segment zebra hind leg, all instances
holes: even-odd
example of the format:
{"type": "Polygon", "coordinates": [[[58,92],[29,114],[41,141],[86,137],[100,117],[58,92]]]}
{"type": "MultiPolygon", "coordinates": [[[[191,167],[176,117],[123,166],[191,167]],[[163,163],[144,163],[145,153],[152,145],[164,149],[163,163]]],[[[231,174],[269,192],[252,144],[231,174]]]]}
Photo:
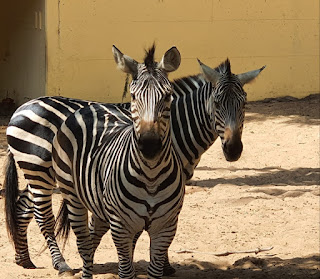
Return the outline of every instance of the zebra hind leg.
{"type": "Polygon", "coordinates": [[[68,271],[71,271],[71,269],[66,263],[57,244],[54,230],[55,224],[55,219],[52,210],[52,191],[48,191],[50,193],[42,194],[37,193],[37,195],[34,199],[35,215],[36,220],[39,226],[42,233],[46,239],[47,245],[51,254],[53,267],[61,273],[68,271]]]}
{"type": "Polygon", "coordinates": [[[14,241],[15,249],[15,260],[16,264],[24,268],[31,269],[37,268],[33,263],[30,258],[28,247],[27,236],[27,232],[28,226],[33,217],[34,213],[34,209],[33,204],[32,195],[29,191],[28,187],[26,187],[19,197],[16,205],[17,211],[17,228],[18,240],[14,241]]]}
{"type": "MultiPolygon", "coordinates": [[[[63,200],[60,207],[56,220],[55,227],[55,235],[57,239],[60,238],[63,240],[63,247],[65,246],[66,242],[69,237],[70,229],[70,221],[68,217],[68,209],[65,200],[63,200]]],[[[70,272],[72,273],[72,269],[68,266],[64,260],[60,262],[58,267],[59,275],[64,274],[66,274],[70,272]]]]}
{"type": "MultiPolygon", "coordinates": [[[[92,239],[91,239],[88,227],[88,211],[74,195],[73,198],[68,201],[64,200],[64,203],[67,209],[66,209],[68,213],[67,218],[69,223],[75,234],[77,239],[77,243],[78,251],[83,262],[82,275],[82,279],[92,279],[93,262],[93,258],[92,239]]],[[[68,196],[65,194],[64,199],[68,196]]]]}

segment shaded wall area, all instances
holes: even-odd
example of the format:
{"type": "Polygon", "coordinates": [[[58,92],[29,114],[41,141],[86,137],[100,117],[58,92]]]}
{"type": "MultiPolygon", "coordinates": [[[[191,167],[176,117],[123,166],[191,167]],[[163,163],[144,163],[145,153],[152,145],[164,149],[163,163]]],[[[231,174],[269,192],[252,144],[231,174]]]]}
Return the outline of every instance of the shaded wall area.
{"type": "Polygon", "coordinates": [[[20,0],[11,0],[2,3],[0,12],[0,88],[1,114],[5,114],[11,107],[10,103],[14,102],[15,105],[20,105],[28,100],[45,94],[46,70],[45,62],[46,58],[45,51],[45,18],[44,14],[45,8],[45,1],[37,0],[30,0],[26,1],[20,0]]]}

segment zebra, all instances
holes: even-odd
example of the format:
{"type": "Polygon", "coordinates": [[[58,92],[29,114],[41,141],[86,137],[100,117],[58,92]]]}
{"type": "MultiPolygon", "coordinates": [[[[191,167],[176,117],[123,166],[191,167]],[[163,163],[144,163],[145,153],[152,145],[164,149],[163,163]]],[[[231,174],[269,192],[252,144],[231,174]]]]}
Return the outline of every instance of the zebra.
{"type": "MultiPolygon", "coordinates": [[[[34,209],[32,193],[30,189],[30,185],[40,188],[44,178],[48,184],[53,181],[50,159],[51,155],[43,159],[47,166],[32,166],[34,163],[33,156],[41,158],[44,150],[51,154],[53,136],[67,117],[76,110],[90,104],[91,102],[60,97],[42,97],[31,101],[21,106],[12,117],[9,123],[7,132],[8,136],[9,152],[7,173],[5,182],[6,194],[6,216],[8,230],[13,237],[16,251],[16,263],[26,268],[35,268],[29,257],[27,241],[27,227],[33,216],[34,209]],[[30,182],[19,197],[14,185],[15,178],[9,177],[14,174],[15,165],[13,155],[23,171],[27,165],[25,179],[30,182]],[[19,152],[14,151],[19,148],[19,152]]],[[[213,76],[224,75],[229,63],[226,61],[215,69],[211,69],[202,63],[200,65],[203,74],[191,76],[176,80],[173,84],[174,89],[171,110],[172,139],[183,162],[184,170],[189,180],[192,176],[194,169],[199,161],[201,156],[215,141],[218,134],[215,127],[215,123],[224,122],[224,118],[218,115],[218,110],[214,108],[218,106],[221,111],[233,110],[232,106],[227,107],[228,102],[222,103],[212,97],[216,95],[227,95],[227,91],[218,94],[219,90],[215,86],[218,80],[213,80],[212,84],[206,80],[211,78],[210,72],[219,72],[213,76]],[[213,85],[211,94],[208,85],[213,85]],[[193,110],[198,107],[198,114],[193,110]]],[[[54,224],[53,213],[49,209],[52,204],[48,194],[47,215],[43,222],[37,218],[42,233],[49,236],[47,242],[53,261],[53,266],[61,272],[69,269],[61,259],[63,259],[57,246],[52,228],[44,224],[54,224]]],[[[99,220],[92,220],[90,228],[94,237],[94,249],[98,246],[101,238],[108,228],[104,228],[101,224],[99,231],[94,227],[99,225],[99,220]]],[[[257,77],[264,67],[260,69],[237,75],[242,86],[257,77]]],[[[174,273],[174,269],[167,264],[166,274],[174,273]]],[[[237,109],[244,110],[244,105],[238,104],[237,109]]],[[[223,144],[224,136],[223,131],[219,134],[223,144]]],[[[120,105],[126,108],[130,108],[130,103],[120,105]]],[[[247,95],[241,88],[242,95],[247,95]]]]}
{"type": "Polygon", "coordinates": [[[119,108],[114,112],[114,106],[107,107],[93,104],[78,110],[64,121],[53,140],[52,151],[52,160],[55,177],[68,211],[68,219],[77,239],[78,250],[83,261],[82,278],[92,278],[93,258],[93,247],[88,226],[88,211],[109,225],[113,241],[117,250],[119,262],[119,269],[118,273],[120,278],[135,278],[133,263],[133,240],[136,234],[142,230],[146,230],[150,238],[150,263],[148,269],[148,278],[161,278],[163,274],[163,267],[167,251],[175,235],[179,215],[184,199],[186,177],[183,171],[181,161],[172,143],[170,124],[170,110],[172,99],[172,86],[168,78],[168,73],[176,70],[180,64],[180,54],[176,47],[169,49],[158,64],[154,59],[155,48],[153,45],[147,53],[143,63],[139,63],[120,52],[117,48],[113,47],[114,58],[120,69],[131,74],[133,79],[130,85],[131,101],[131,116],[128,121],[128,114],[119,114],[119,108]]]}
{"type": "Polygon", "coordinates": [[[8,233],[14,244],[16,253],[15,258],[16,263],[25,268],[36,268],[30,259],[27,241],[27,228],[34,214],[39,227],[45,238],[51,254],[53,267],[61,272],[71,269],[66,264],[57,245],[54,232],[55,219],[52,210],[52,187],[55,183],[54,175],[51,162],[52,142],[54,136],[65,119],[77,110],[90,104],[90,102],[65,98],[55,97],[42,97],[30,101],[18,108],[11,118],[6,132],[9,149],[7,166],[4,183],[5,187],[5,201],[6,221],[8,233]],[[18,182],[15,161],[17,162],[22,171],[27,182],[27,186],[19,195],[18,188],[18,182]],[[44,194],[39,194],[43,190],[47,192],[44,194]]]}

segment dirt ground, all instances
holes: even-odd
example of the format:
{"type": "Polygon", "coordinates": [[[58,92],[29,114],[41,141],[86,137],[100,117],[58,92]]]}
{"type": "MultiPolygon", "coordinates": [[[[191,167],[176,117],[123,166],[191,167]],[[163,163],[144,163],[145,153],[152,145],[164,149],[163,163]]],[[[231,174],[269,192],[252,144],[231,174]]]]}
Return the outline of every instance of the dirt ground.
{"type": "MultiPolygon", "coordinates": [[[[313,95],[302,100],[286,98],[249,103],[247,111],[243,135],[244,153],[238,162],[230,163],[224,160],[219,140],[204,154],[195,174],[191,185],[187,186],[184,206],[180,216],[177,234],[170,248],[170,260],[177,271],[174,277],[187,279],[272,278],[288,279],[293,278],[320,278],[319,230],[320,173],[319,158],[319,107],[320,95],[313,95]],[[274,248],[269,251],[258,253],[240,253],[219,257],[212,254],[230,251],[246,251],[270,247],[274,248]],[[176,253],[182,250],[191,250],[191,253],[176,253]]],[[[43,252],[45,246],[43,238],[34,220],[29,227],[29,244],[31,256],[38,268],[34,270],[26,270],[14,264],[14,250],[8,240],[4,221],[3,206],[4,200],[0,197],[0,245],[1,279],[18,278],[57,278],[58,274],[52,267],[48,248],[43,252]]],[[[109,232],[104,238],[96,253],[94,269],[95,278],[117,278],[117,255],[109,232]]],[[[144,233],[138,242],[135,254],[135,266],[139,278],[146,278],[146,270],[148,262],[148,236],[144,233]]],[[[77,251],[73,234],[64,251],[64,256],[71,267],[75,269],[75,277],[79,276],[82,264],[77,251]]],[[[6,147],[5,134],[5,125],[0,128],[0,167],[4,164],[6,147]]],[[[60,195],[54,195],[54,206],[57,211],[60,195]]]]}

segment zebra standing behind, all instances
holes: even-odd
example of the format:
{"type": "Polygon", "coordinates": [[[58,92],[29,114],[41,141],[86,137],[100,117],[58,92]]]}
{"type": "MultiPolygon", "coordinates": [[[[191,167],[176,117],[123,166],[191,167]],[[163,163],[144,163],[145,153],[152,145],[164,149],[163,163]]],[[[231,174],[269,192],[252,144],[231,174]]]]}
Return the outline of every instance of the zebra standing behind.
{"type": "Polygon", "coordinates": [[[110,226],[111,234],[118,253],[120,278],[135,278],[133,263],[133,241],[136,234],[144,229],[148,232],[150,239],[150,263],[148,269],[148,278],[161,278],[168,249],[175,235],[178,218],[184,198],[186,177],[183,170],[181,161],[172,144],[170,124],[170,108],[172,100],[172,85],[168,79],[167,74],[180,66],[180,52],[174,47],[166,52],[159,64],[154,61],[154,46],[147,52],[144,62],[140,64],[131,58],[122,54],[117,48],[113,47],[114,56],[119,68],[132,75],[133,79],[130,85],[132,124],[128,125],[127,114],[114,113],[114,106],[109,107],[93,104],[77,111],[66,119],[53,140],[52,159],[57,182],[61,190],[63,198],[67,205],[68,219],[77,239],[78,250],[83,261],[83,271],[82,278],[92,278],[93,256],[93,246],[88,227],[88,211],[110,226]]]}

